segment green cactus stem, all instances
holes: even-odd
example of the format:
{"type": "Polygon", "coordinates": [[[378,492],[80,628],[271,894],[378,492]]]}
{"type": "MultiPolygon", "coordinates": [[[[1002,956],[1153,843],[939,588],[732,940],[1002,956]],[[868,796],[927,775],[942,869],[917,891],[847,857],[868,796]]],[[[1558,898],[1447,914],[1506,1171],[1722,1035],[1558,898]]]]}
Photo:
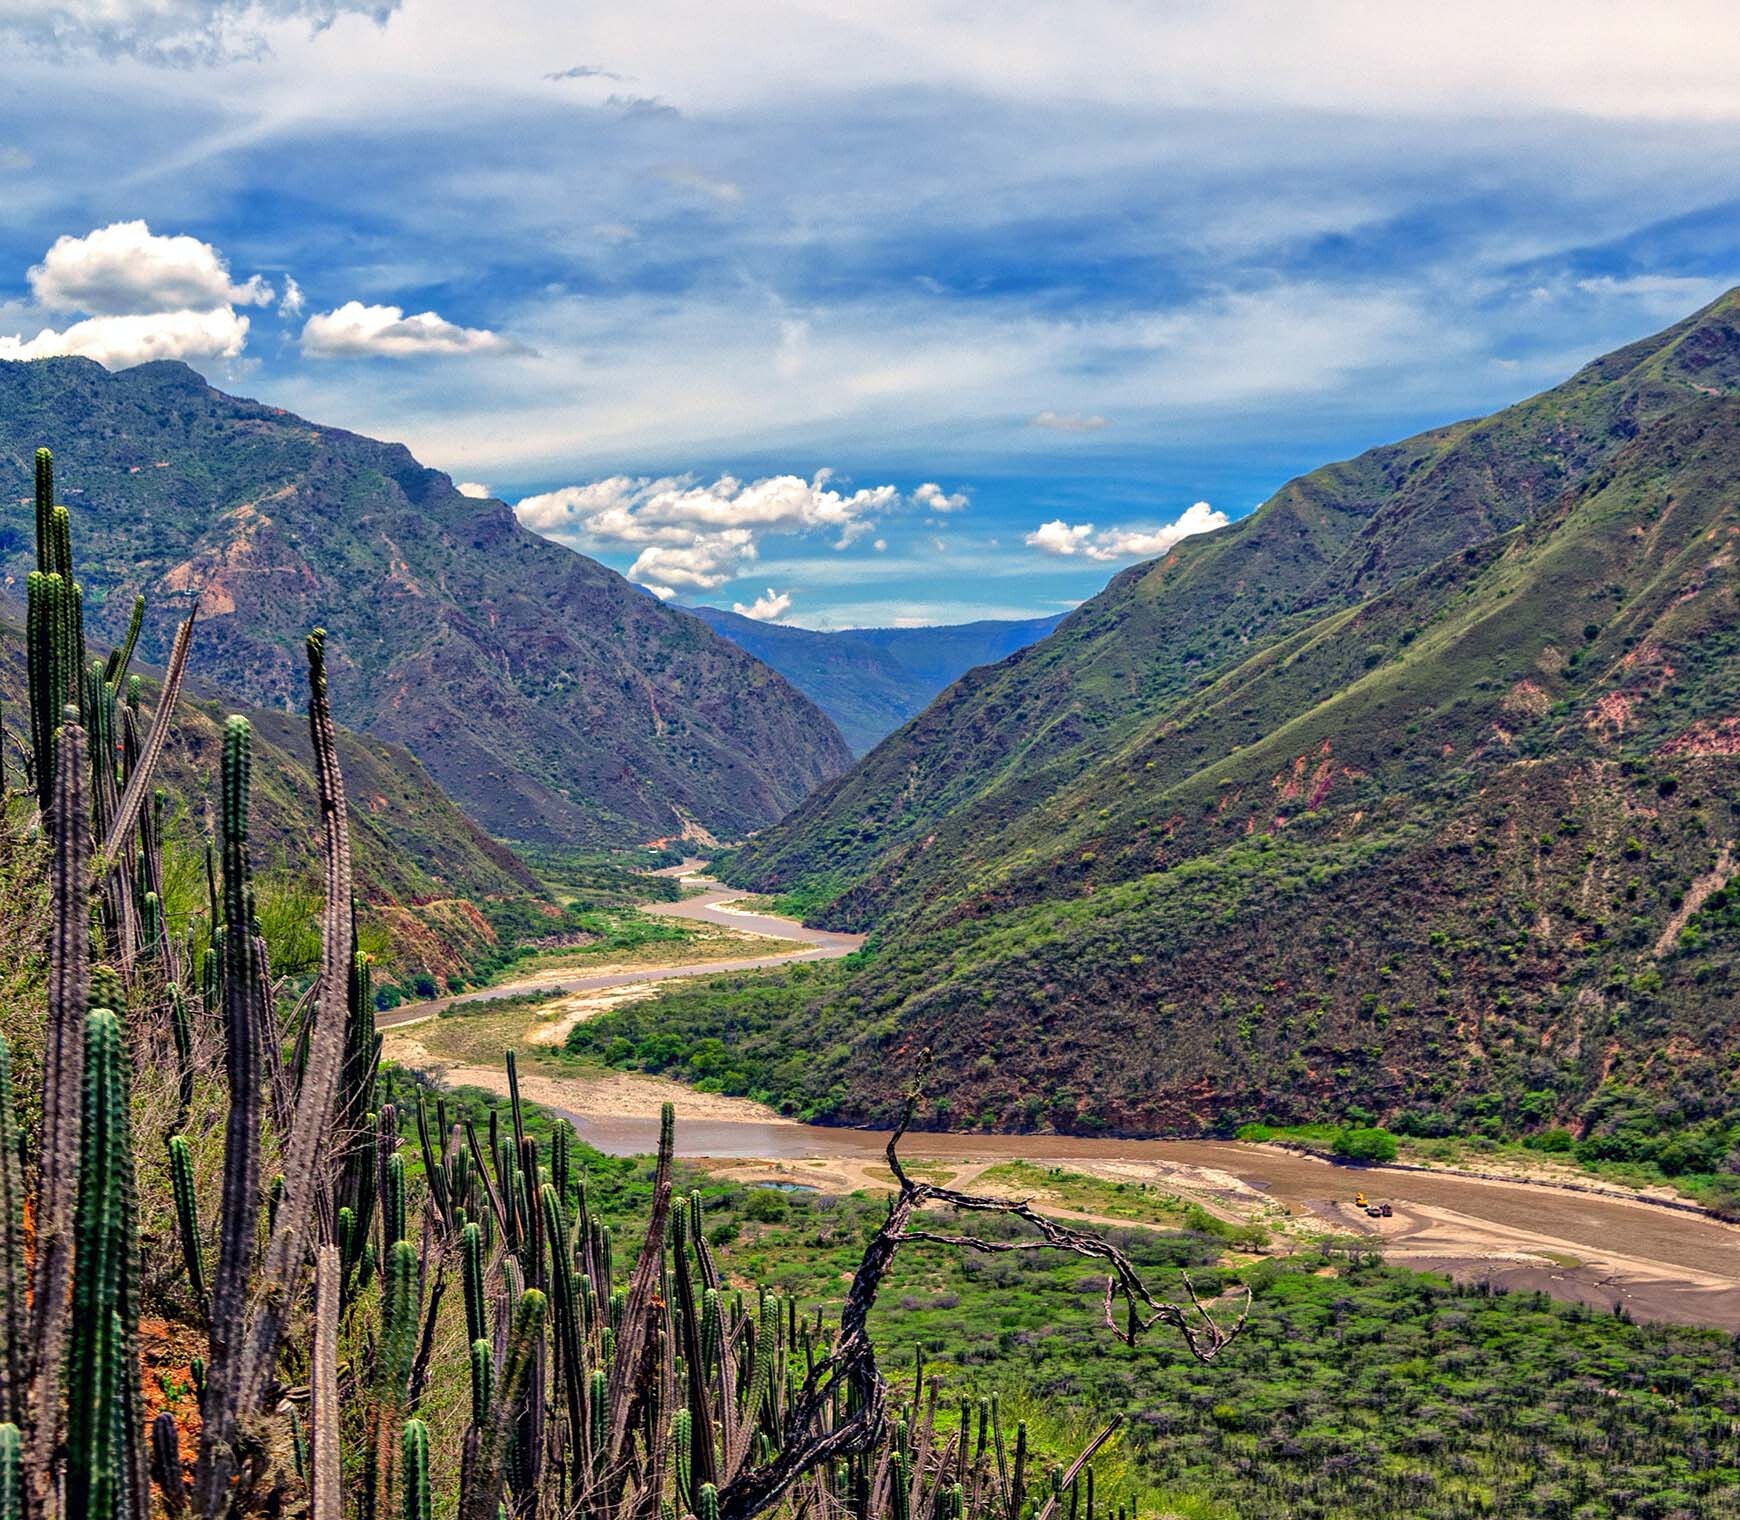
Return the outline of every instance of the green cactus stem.
{"type": "Polygon", "coordinates": [[[402,1437],[402,1513],[405,1520],[432,1520],[432,1501],[429,1472],[429,1439],[427,1427],[421,1419],[411,1418],[405,1422],[402,1437]]]}
{"type": "Polygon", "coordinates": [[[185,1138],[179,1134],[169,1136],[167,1143],[170,1161],[172,1188],[182,1255],[190,1289],[203,1315],[208,1315],[210,1309],[205,1280],[191,1154],[185,1138]]]}
{"type": "Polygon", "coordinates": [[[129,1228],[132,1157],[127,1142],[124,1060],[119,1020],[111,1009],[93,1009],[86,1018],[81,1151],[75,1223],[78,1269],[75,1277],[68,1374],[66,1509],[69,1515],[106,1520],[121,1513],[127,1482],[125,1327],[122,1322],[123,1291],[133,1249],[129,1228]]]}

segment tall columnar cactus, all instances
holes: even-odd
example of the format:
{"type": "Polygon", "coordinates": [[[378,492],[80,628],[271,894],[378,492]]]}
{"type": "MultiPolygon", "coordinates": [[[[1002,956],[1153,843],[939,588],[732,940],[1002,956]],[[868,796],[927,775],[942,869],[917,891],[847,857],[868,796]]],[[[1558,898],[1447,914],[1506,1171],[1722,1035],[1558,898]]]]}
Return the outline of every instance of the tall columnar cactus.
{"type": "Polygon", "coordinates": [[[224,926],[219,972],[225,1039],[225,1067],[230,1099],[226,1128],[218,1260],[211,1290],[211,1372],[203,1416],[201,1507],[210,1505],[215,1484],[206,1450],[231,1441],[238,1410],[239,1345],[245,1317],[246,1287],[254,1253],[260,1197],[260,1134],[263,1087],[261,1040],[271,1010],[259,1007],[262,982],[256,965],[260,947],[254,933],[247,827],[251,762],[251,732],[246,719],[233,715],[225,724],[220,769],[220,816],[224,926]]]}
{"type": "Polygon", "coordinates": [[[35,453],[35,527],[38,571],[48,571],[49,517],[53,505],[54,475],[51,450],[39,447],[35,453]]]}
{"type": "Polygon", "coordinates": [[[405,1423],[402,1439],[402,1513],[405,1520],[432,1520],[432,1501],[429,1470],[429,1437],[427,1427],[421,1419],[410,1418],[405,1423]]]}
{"type": "Polygon", "coordinates": [[[140,1448],[138,1432],[129,1428],[133,1402],[128,1397],[128,1379],[137,1380],[137,1365],[126,1356],[130,1330],[124,1320],[126,1285],[132,1276],[135,1247],[131,1226],[132,1157],[127,1132],[125,1061],[120,1024],[112,1010],[94,1009],[86,1016],[81,1155],[75,1229],[78,1259],[68,1374],[66,1509],[69,1515],[104,1520],[122,1513],[130,1485],[129,1463],[140,1448]]]}
{"type": "Polygon", "coordinates": [[[461,1499],[460,1520],[495,1520],[500,1501],[504,1461],[542,1335],[546,1306],[545,1296],[536,1289],[526,1289],[519,1297],[492,1402],[489,1424],[478,1441],[471,1486],[461,1499]]]}
{"type": "Polygon", "coordinates": [[[190,1290],[202,1314],[209,1315],[198,1214],[198,1207],[190,1152],[185,1137],[174,1133],[167,1140],[178,1235],[190,1290]]]}
{"type": "Polygon", "coordinates": [[[171,1029],[177,1064],[179,1109],[176,1122],[178,1127],[185,1122],[193,1101],[195,1072],[191,1022],[186,1001],[179,986],[171,981],[165,989],[169,1001],[171,1029]]]}
{"type": "Polygon", "coordinates": [[[338,1247],[329,1244],[320,1246],[316,1258],[316,1291],[312,1349],[310,1360],[310,1422],[312,1429],[311,1520],[342,1520],[341,1464],[339,1434],[338,1336],[342,1275],[342,1267],[338,1247]]]}
{"type": "Polygon", "coordinates": [[[79,1164],[85,1020],[90,982],[89,944],[90,922],[86,884],[89,841],[84,827],[86,774],[83,731],[75,721],[68,721],[57,746],[52,826],[50,973],[43,1056],[41,1124],[32,1315],[31,1443],[26,1460],[32,1503],[40,1508],[51,1497],[53,1454],[60,1444],[62,1409],[60,1398],[73,1253],[73,1211],[79,1164]]]}
{"type": "Polygon", "coordinates": [[[0,1421],[22,1426],[27,1417],[27,1376],[29,1361],[27,1284],[24,1224],[24,1190],[11,1071],[11,1049],[0,1035],[0,1421]]]}
{"type": "Polygon", "coordinates": [[[0,1423],[0,1520],[25,1520],[25,1504],[21,1430],[15,1422],[0,1423]]]}
{"type": "Polygon", "coordinates": [[[463,1291],[468,1341],[475,1342],[485,1337],[487,1332],[484,1272],[485,1266],[482,1230],[477,1222],[468,1222],[461,1233],[463,1291]]]}

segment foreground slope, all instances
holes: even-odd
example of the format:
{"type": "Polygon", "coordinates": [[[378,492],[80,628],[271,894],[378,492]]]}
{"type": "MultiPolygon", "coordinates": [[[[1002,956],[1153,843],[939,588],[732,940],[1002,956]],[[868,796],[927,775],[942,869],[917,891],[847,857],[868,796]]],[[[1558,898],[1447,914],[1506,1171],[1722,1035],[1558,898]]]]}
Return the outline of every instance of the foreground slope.
{"type": "Polygon", "coordinates": [[[1566,386],[1481,423],[1462,424],[1289,485],[1254,520],[1122,575],[1047,641],[965,681],[797,815],[726,862],[736,878],[831,898],[822,920],[877,928],[864,963],[753,1003],[690,992],[659,1007],[677,1039],[724,1033],[749,1083],[831,1118],[883,1118],[927,1046],[954,1116],[999,1125],[1160,1132],[1259,1117],[1424,1116],[1514,1125],[1729,1124],[1740,1117],[1740,888],[1726,885],[1740,859],[1740,328],[1732,295],[1667,335],[1590,366],[1566,386]],[[1569,485],[1497,499],[1423,487],[1419,479],[1526,482],[1549,456],[1569,485]],[[1399,486],[1363,495],[1359,514],[1325,505],[1328,482],[1372,481],[1393,467],[1399,486]],[[1218,600],[1238,653],[1183,625],[1218,600]]]}
{"type": "MultiPolygon", "coordinates": [[[[404,448],[309,423],[278,409],[221,394],[180,363],[152,363],[113,375],[85,359],[0,363],[0,561],[14,593],[29,564],[31,452],[45,441],[55,448],[63,498],[74,511],[91,624],[114,638],[137,590],[162,609],[176,591],[200,591],[204,626],[192,666],[260,707],[284,707],[297,699],[302,635],[318,623],[334,633],[333,688],[343,722],[409,748],[472,816],[497,837],[622,844],[699,827],[729,837],[772,821],[850,759],[833,725],[783,679],[693,619],[661,605],[606,568],[523,529],[505,504],[460,496],[446,475],[421,467],[404,448]]],[[[166,611],[147,626],[144,653],[161,658],[174,621],[166,611]]]]}
{"type": "Polygon", "coordinates": [[[897,727],[923,710],[938,694],[971,668],[996,662],[1047,635],[1060,619],[1056,617],[1016,620],[984,620],[964,625],[820,631],[759,621],[718,608],[699,606],[686,609],[785,677],[833,719],[855,755],[862,755],[897,727]]]}

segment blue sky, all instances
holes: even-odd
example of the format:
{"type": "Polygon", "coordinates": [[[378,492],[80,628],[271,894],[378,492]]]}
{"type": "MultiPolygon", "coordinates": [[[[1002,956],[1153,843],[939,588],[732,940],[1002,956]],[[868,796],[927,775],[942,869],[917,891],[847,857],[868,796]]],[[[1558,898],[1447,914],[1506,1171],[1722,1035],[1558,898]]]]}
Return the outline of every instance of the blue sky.
{"type": "Polygon", "coordinates": [[[1740,33],[1727,0],[1432,5],[1354,0],[1080,0],[1076,3],[562,3],[439,0],[7,0],[0,35],[13,60],[0,117],[0,358],[75,350],[114,364],[182,355],[218,385],[412,447],[423,460],[519,506],[523,520],[674,596],[827,626],[1041,614],[1073,604],[1177,534],[1243,515],[1289,475],[1438,421],[1488,410],[1557,381],[1583,360],[1669,323],[1740,280],[1740,33]]]}

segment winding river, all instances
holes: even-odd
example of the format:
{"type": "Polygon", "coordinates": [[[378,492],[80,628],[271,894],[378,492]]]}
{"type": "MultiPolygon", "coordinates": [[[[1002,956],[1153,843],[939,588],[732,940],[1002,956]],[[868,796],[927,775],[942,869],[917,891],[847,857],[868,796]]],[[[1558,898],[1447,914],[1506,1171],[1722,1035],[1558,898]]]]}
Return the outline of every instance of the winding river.
{"type": "MultiPolygon", "coordinates": [[[[1608,1308],[1623,1306],[1636,1318],[1700,1324],[1740,1333],[1740,1230],[1709,1217],[1618,1193],[1578,1191],[1545,1183],[1399,1168],[1345,1168],[1273,1147],[1209,1140],[1092,1139],[1049,1135],[915,1134],[903,1141],[902,1156],[970,1165],[1015,1159],[1078,1167],[1138,1167],[1155,1179],[1188,1178],[1194,1190],[1249,1204],[1255,1191],[1294,1214],[1313,1214],[1348,1236],[1366,1236],[1392,1261],[1608,1308]],[[1373,1221],[1352,1204],[1356,1190],[1391,1204],[1392,1216],[1373,1221]]],[[[377,1020],[382,1029],[413,1023],[451,1006],[534,992],[586,992],[847,955],[863,937],[818,930],[730,906],[741,894],[692,874],[684,879],[704,890],[682,902],[650,905],[650,913],[701,920],[803,944],[782,954],[646,968],[560,980],[537,979],[397,1008],[377,1020]]],[[[770,1116],[755,1119],[680,1117],[677,1146],[685,1157],[742,1163],[870,1163],[880,1156],[888,1138],[876,1132],[806,1125],[770,1116]]],[[[562,1107],[564,1080],[557,1079],[551,1106],[567,1114],[587,1143],[612,1154],[644,1154],[656,1146],[657,1120],[651,1113],[624,1117],[562,1107]]]]}

